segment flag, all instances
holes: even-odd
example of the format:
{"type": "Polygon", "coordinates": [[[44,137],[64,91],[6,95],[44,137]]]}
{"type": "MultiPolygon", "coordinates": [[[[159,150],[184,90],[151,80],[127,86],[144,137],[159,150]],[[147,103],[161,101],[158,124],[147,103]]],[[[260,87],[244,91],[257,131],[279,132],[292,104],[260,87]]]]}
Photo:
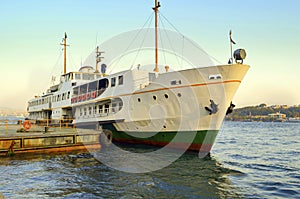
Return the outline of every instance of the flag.
{"type": "Polygon", "coordinates": [[[237,44],[233,41],[232,36],[232,32],[231,29],[229,34],[230,36],[230,40],[232,44],[237,44]]]}

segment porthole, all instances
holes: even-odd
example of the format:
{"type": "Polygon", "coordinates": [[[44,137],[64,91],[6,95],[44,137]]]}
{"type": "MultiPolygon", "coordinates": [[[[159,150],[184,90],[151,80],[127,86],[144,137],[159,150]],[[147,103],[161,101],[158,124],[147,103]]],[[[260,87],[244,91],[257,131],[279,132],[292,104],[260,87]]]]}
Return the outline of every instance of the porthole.
{"type": "Polygon", "coordinates": [[[142,99],[138,98],[138,102],[141,102],[141,100],[142,99]]]}
{"type": "Polygon", "coordinates": [[[165,124],[163,127],[165,130],[167,128],[165,124]]]}
{"type": "Polygon", "coordinates": [[[177,96],[180,97],[182,96],[181,93],[178,93],[177,96]]]}
{"type": "Polygon", "coordinates": [[[169,98],[168,94],[166,94],[164,95],[167,100],[169,98]]]}
{"type": "Polygon", "coordinates": [[[157,98],[154,94],[153,99],[156,100],[157,100],[157,98]]]}

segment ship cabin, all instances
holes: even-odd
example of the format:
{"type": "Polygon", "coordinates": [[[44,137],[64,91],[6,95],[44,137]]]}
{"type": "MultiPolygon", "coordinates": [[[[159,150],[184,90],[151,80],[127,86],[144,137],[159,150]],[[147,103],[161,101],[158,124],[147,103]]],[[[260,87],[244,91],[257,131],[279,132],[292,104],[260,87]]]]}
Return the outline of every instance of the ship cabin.
{"type": "MultiPolygon", "coordinates": [[[[28,107],[27,109],[29,114],[29,118],[33,120],[42,120],[51,119],[60,120],[69,119],[73,118],[71,102],[71,98],[73,94],[73,87],[92,81],[100,78],[104,76],[99,73],[95,73],[95,70],[90,66],[85,66],[80,68],[79,72],[71,72],[61,75],[59,83],[52,86],[41,96],[36,96],[28,102],[28,107]]],[[[52,82],[56,81],[52,78],[52,82]]]]}
{"type": "Polygon", "coordinates": [[[154,73],[149,73],[148,71],[138,70],[128,70],[124,71],[110,75],[104,76],[94,81],[77,86],[73,88],[73,94],[71,100],[74,112],[74,117],[78,122],[93,118],[99,118],[108,117],[114,115],[122,110],[124,104],[123,97],[131,94],[135,92],[148,86],[155,75],[154,73]]]}

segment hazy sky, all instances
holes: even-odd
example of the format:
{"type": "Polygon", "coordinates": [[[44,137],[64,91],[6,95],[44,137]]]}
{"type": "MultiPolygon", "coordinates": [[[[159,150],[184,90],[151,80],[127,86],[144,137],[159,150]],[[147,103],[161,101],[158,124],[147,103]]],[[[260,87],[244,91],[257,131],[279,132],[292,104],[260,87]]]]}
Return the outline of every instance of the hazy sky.
{"type": "MultiPolygon", "coordinates": [[[[60,41],[66,31],[71,45],[68,51],[69,58],[68,71],[78,71],[81,62],[94,50],[97,41],[101,43],[117,34],[142,27],[145,22],[152,12],[153,0],[133,0],[129,1],[119,0],[53,0],[49,1],[33,0],[19,1],[15,0],[9,1],[0,0],[0,70],[1,74],[0,83],[0,107],[8,107],[20,109],[25,109],[30,98],[45,91],[50,84],[52,75],[59,75],[62,71],[62,62],[60,41]]],[[[235,105],[242,106],[262,103],[273,104],[300,104],[300,14],[299,10],[300,0],[253,0],[249,1],[217,0],[208,1],[196,0],[161,0],[162,7],[161,11],[182,33],[195,41],[211,55],[225,64],[229,57],[228,32],[232,28],[234,39],[237,43],[236,48],[241,47],[246,49],[247,55],[245,62],[252,67],[243,82],[234,100],[235,105]]]]}

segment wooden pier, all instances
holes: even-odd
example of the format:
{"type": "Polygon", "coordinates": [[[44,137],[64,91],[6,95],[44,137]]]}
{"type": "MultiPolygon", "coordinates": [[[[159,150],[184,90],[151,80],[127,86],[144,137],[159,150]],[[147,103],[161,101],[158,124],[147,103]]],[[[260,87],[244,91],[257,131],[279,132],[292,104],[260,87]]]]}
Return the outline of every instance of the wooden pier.
{"type": "Polygon", "coordinates": [[[16,154],[33,153],[40,153],[63,152],[79,150],[98,150],[101,148],[100,141],[100,132],[91,130],[86,130],[73,128],[51,127],[37,126],[33,126],[30,130],[21,132],[16,132],[22,127],[19,125],[0,125],[0,156],[4,156],[16,154]]]}

